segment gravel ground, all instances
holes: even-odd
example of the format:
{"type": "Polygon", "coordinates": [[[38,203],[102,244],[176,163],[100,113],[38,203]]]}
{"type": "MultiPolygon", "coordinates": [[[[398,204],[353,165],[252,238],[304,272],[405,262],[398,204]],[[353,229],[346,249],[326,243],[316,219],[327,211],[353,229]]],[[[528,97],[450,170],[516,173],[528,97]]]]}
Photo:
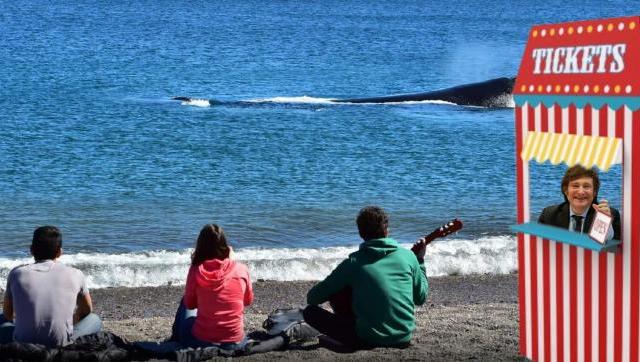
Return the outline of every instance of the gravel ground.
{"type": "MultiPolygon", "coordinates": [[[[417,327],[412,344],[408,349],[379,348],[351,353],[337,353],[319,346],[316,341],[284,351],[278,351],[241,358],[257,360],[372,360],[399,360],[457,361],[464,360],[497,361],[523,360],[518,356],[518,324],[517,275],[470,275],[470,276],[429,277],[430,293],[426,304],[417,309],[417,327]]],[[[148,288],[112,288],[91,290],[95,311],[103,318],[105,329],[127,338],[131,341],[157,341],[168,337],[176,308],[182,293],[182,287],[167,286],[148,288]]],[[[315,282],[287,282],[259,281],[254,283],[255,303],[246,310],[245,325],[247,331],[262,330],[261,325],[267,314],[274,309],[304,305],[306,292],[315,282]]]]}

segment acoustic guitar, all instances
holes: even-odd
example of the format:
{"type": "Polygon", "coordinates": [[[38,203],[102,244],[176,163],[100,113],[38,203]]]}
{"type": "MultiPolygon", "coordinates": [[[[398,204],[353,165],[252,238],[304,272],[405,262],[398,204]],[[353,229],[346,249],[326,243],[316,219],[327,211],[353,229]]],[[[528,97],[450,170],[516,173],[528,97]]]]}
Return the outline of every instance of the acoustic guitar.
{"type": "MultiPolygon", "coordinates": [[[[439,227],[422,238],[426,241],[423,243],[415,243],[411,249],[416,255],[419,253],[420,249],[425,247],[433,241],[438,238],[444,237],[450,234],[458,231],[462,229],[463,225],[462,220],[454,219],[439,227]]],[[[330,298],[329,302],[335,314],[353,318],[355,317],[351,306],[352,294],[352,288],[349,286],[343,289],[339,292],[335,294],[330,298]]]]}

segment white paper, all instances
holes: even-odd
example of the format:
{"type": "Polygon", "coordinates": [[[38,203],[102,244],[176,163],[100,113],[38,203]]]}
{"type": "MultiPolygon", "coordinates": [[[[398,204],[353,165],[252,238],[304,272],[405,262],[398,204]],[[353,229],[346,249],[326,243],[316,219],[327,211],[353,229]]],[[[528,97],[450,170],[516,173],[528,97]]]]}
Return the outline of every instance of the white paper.
{"type": "Polygon", "coordinates": [[[589,236],[596,241],[602,244],[606,242],[607,233],[612,221],[612,217],[608,216],[603,213],[598,211],[595,216],[590,230],[589,232],[589,236]]]}

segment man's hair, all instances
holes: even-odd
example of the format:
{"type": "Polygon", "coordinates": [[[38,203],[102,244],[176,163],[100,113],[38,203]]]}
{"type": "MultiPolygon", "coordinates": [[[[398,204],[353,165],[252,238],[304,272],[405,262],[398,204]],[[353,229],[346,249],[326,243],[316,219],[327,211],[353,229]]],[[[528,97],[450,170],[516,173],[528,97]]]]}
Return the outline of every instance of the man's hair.
{"type": "Polygon", "coordinates": [[[361,238],[366,241],[368,240],[381,238],[385,237],[385,233],[387,229],[389,221],[388,216],[382,208],[375,206],[367,206],[360,210],[356,220],[361,238]]]}
{"type": "Polygon", "coordinates": [[[580,178],[587,177],[591,178],[593,182],[594,192],[594,202],[598,201],[597,200],[597,194],[600,186],[600,182],[598,174],[596,170],[592,168],[588,169],[580,165],[576,165],[567,169],[561,183],[561,190],[566,202],[568,200],[565,194],[568,188],[570,182],[580,178]]]}
{"type": "Polygon", "coordinates": [[[216,259],[223,260],[229,257],[230,250],[224,231],[220,226],[213,224],[207,224],[202,228],[198,237],[195,249],[192,255],[192,266],[198,266],[207,260],[216,259]]]}
{"type": "Polygon", "coordinates": [[[42,226],[35,229],[32,240],[31,251],[36,261],[41,260],[55,259],[59,254],[62,244],[62,233],[56,226],[42,226]]]}

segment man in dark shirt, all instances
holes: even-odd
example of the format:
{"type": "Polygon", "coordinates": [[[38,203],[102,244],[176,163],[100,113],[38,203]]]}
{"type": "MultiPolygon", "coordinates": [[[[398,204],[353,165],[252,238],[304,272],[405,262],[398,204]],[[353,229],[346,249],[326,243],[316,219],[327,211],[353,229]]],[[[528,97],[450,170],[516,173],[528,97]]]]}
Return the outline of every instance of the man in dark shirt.
{"type": "Polygon", "coordinates": [[[539,217],[538,222],[571,230],[581,233],[588,233],[595,217],[596,211],[599,211],[613,218],[612,222],[607,234],[606,240],[614,239],[619,240],[621,236],[620,215],[616,209],[610,207],[607,200],[603,199],[598,202],[598,192],[600,185],[600,181],[597,173],[595,169],[587,169],[579,165],[575,165],[567,170],[561,182],[561,188],[565,201],[560,204],[547,207],[544,209],[539,217]]]}

